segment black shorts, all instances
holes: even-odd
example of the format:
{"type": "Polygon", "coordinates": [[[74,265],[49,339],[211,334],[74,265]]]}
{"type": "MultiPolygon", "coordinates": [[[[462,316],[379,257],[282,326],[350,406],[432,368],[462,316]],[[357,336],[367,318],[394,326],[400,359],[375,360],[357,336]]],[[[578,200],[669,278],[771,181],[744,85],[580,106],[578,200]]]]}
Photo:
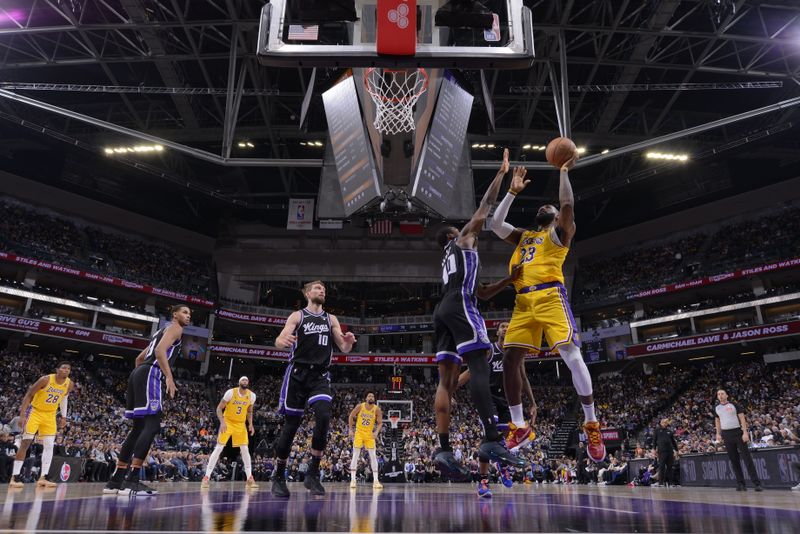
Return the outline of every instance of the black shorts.
{"type": "Polygon", "coordinates": [[[476,350],[485,350],[491,348],[484,321],[479,312],[474,297],[465,297],[461,292],[452,291],[447,293],[437,305],[433,315],[436,340],[437,346],[436,361],[450,361],[458,364],[462,364],[462,354],[476,350]]]}
{"type": "Polygon", "coordinates": [[[162,378],[163,374],[158,366],[140,365],[130,374],[127,388],[125,417],[130,418],[142,417],[161,413],[163,395],[162,378]]]}
{"type": "Polygon", "coordinates": [[[332,392],[330,382],[330,374],[327,367],[290,363],[285,374],[280,393],[279,412],[285,415],[295,415],[300,416],[304,414],[306,405],[310,405],[318,401],[326,401],[330,403],[332,399],[332,392]]]}

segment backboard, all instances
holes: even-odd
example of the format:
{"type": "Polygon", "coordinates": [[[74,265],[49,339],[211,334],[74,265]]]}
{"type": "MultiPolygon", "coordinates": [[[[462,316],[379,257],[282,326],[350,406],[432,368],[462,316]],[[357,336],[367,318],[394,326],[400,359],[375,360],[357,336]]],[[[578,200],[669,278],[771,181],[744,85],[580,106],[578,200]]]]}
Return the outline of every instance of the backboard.
{"type": "Polygon", "coordinates": [[[445,0],[272,0],[262,8],[258,40],[258,58],[262,65],[290,67],[410,67],[476,69],[509,69],[530,67],[534,57],[534,47],[531,11],[519,0],[480,0],[494,20],[491,28],[467,28],[436,25],[436,14],[441,7],[451,5],[445,0]],[[404,14],[406,3],[416,4],[416,17],[398,18],[394,9],[396,24],[416,18],[416,52],[412,55],[382,55],[377,52],[378,2],[396,2],[404,14]]]}

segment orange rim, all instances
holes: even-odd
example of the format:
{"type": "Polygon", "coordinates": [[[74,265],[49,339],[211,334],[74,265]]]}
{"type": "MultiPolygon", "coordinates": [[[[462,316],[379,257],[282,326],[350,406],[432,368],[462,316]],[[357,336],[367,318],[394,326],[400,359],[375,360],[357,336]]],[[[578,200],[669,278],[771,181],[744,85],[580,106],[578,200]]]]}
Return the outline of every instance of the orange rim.
{"type": "MultiPolygon", "coordinates": [[[[426,91],[429,83],[429,77],[426,70],[418,67],[417,72],[422,74],[424,81],[422,87],[416,92],[412,94],[401,98],[393,97],[387,97],[374,90],[370,82],[370,75],[372,72],[377,70],[377,68],[371,67],[366,69],[364,75],[364,85],[366,89],[372,96],[385,102],[400,103],[408,101],[413,98],[417,98],[426,91]]],[[[383,69],[383,73],[387,72],[392,73],[407,72],[413,69],[383,69]]]]}

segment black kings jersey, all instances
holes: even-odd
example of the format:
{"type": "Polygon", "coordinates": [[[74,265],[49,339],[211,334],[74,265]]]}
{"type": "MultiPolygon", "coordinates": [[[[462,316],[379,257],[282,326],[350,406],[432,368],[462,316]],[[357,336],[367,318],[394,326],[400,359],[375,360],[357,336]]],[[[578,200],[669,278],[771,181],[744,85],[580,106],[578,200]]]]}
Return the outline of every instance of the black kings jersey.
{"type": "Polygon", "coordinates": [[[492,391],[498,390],[502,391],[503,385],[503,351],[499,348],[496,342],[492,344],[492,346],[488,360],[490,368],[490,387],[492,391]]]}
{"type": "MultiPolygon", "coordinates": [[[[142,365],[153,366],[160,368],[158,361],[156,358],[156,348],[163,337],[166,327],[160,329],[153,335],[149,344],[146,350],[145,357],[142,365]]],[[[167,348],[166,353],[168,363],[171,367],[174,360],[180,352],[181,338],[180,338],[167,348]]]]}
{"type": "Polygon", "coordinates": [[[292,350],[290,361],[294,363],[327,367],[330,363],[333,350],[333,340],[331,323],[327,311],[315,314],[304,308],[301,312],[301,320],[294,334],[297,338],[292,350]]]}
{"type": "Polygon", "coordinates": [[[479,260],[477,250],[467,249],[463,249],[456,244],[455,240],[451,240],[444,250],[444,257],[442,263],[443,295],[452,292],[459,292],[463,294],[467,297],[473,297],[477,281],[479,268],[479,260]]]}

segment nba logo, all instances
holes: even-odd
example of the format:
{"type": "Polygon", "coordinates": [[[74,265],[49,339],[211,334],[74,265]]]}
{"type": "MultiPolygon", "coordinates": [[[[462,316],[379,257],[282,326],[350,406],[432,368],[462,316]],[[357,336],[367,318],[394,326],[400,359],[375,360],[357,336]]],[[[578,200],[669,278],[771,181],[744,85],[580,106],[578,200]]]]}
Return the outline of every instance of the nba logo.
{"type": "Polygon", "coordinates": [[[62,466],[60,472],[60,479],[62,482],[66,482],[69,478],[71,473],[71,468],[69,464],[65,462],[62,466]]]}

